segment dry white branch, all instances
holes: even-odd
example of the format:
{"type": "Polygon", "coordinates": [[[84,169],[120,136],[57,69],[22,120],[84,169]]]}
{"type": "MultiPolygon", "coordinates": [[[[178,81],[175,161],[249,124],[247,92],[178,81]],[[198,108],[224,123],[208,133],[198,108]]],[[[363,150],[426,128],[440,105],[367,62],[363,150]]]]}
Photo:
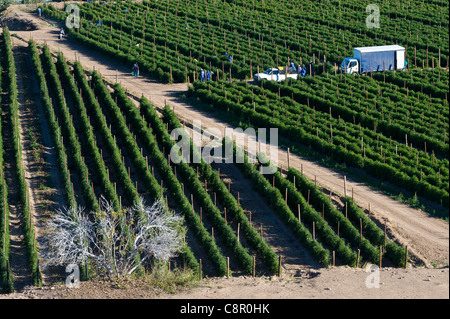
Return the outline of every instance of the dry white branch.
{"type": "Polygon", "coordinates": [[[47,264],[52,265],[76,264],[85,263],[88,259],[100,270],[105,270],[111,275],[124,275],[133,273],[143,262],[151,258],[158,260],[165,261],[174,256],[183,245],[183,219],[179,216],[169,212],[161,199],[157,200],[150,206],[146,205],[142,198],[131,207],[118,212],[114,211],[112,204],[102,197],[101,211],[97,213],[85,214],[83,209],[59,210],[49,223],[51,230],[47,236],[47,241],[50,248],[45,256],[47,264]],[[88,216],[96,220],[92,222],[88,216]]]}

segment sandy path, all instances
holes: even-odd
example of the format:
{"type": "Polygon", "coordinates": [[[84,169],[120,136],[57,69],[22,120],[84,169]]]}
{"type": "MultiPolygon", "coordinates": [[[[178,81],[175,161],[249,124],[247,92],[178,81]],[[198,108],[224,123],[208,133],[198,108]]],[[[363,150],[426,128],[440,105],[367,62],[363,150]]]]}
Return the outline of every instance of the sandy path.
{"type": "MultiPolygon", "coordinates": [[[[136,79],[130,76],[131,66],[124,66],[116,63],[108,57],[88,49],[76,43],[66,40],[58,41],[57,36],[58,24],[55,28],[45,23],[34,13],[16,11],[10,15],[18,19],[32,21],[41,28],[34,31],[13,31],[20,37],[27,40],[31,37],[39,43],[47,43],[53,51],[62,51],[67,59],[73,61],[76,57],[87,70],[97,69],[108,80],[113,82],[117,80],[133,94],[137,96],[145,95],[158,107],[163,107],[166,103],[174,107],[177,114],[190,122],[194,119],[202,120],[202,127],[209,128],[214,127],[221,131],[229,125],[218,119],[212,118],[210,114],[198,111],[192,106],[187,104],[179,97],[180,93],[186,92],[187,84],[177,84],[165,85],[151,79],[142,77],[136,79]]],[[[347,194],[353,189],[354,198],[361,207],[367,208],[370,202],[372,215],[377,219],[387,218],[387,225],[393,235],[401,244],[408,245],[408,250],[429,267],[432,262],[441,265],[448,265],[449,245],[449,224],[442,220],[430,217],[425,213],[398,202],[380,192],[374,191],[364,184],[356,180],[347,179],[347,194]]],[[[337,173],[314,162],[291,154],[290,159],[290,165],[299,169],[303,165],[304,174],[311,179],[317,178],[319,184],[338,193],[343,193],[344,178],[342,174],[337,173]]],[[[287,168],[287,151],[278,148],[279,165],[287,168]]]]}
{"type": "MultiPolygon", "coordinates": [[[[7,295],[0,295],[0,299],[4,298],[15,299],[158,299],[181,299],[191,303],[200,304],[205,301],[195,299],[217,299],[216,302],[221,303],[221,299],[260,299],[270,304],[270,300],[281,299],[443,299],[449,299],[449,269],[421,269],[417,268],[405,269],[384,268],[378,273],[369,273],[362,269],[339,268],[310,272],[304,272],[301,276],[284,278],[272,277],[247,277],[215,278],[204,279],[198,287],[191,289],[185,289],[175,294],[161,293],[145,284],[133,282],[119,288],[116,284],[103,281],[96,281],[82,282],[79,289],[67,289],[63,283],[59,285],[40,289],[33,288],[21,294],[15,293],[7,295]]],[[[294,300],[295,304],[286,303],[293,311],[299,303],[294,300]]],[[[156,306],[164,307],[156,301],[156,306]]]]}
{"type": "Polygon", "coordinates": [[[350,298],[371,299],[399,299],[430,298],[435,299],[448,298],[448,268],[443,270],[430,270],[426,274],[417,269],[384,269],[379,272],[379,287],[375,286],[377,280],[374,273],[368,278],[372,274],[362,269],[339,268],[321,271],[298,278],[281,279],[277,277],[265,278],[249,278],[243,279],[235,278],[227,279],[219,278],[212,280],[207,284],[192,291],[183,292],[172,297],[164,294],[163,298],[171,298],[190,299],[199,296],[214,299],[234,298],[239,299],[255,298],[262,299],[344,299],[350,298]],[[370,282],[366,287],[366,280],[370,282]]]}

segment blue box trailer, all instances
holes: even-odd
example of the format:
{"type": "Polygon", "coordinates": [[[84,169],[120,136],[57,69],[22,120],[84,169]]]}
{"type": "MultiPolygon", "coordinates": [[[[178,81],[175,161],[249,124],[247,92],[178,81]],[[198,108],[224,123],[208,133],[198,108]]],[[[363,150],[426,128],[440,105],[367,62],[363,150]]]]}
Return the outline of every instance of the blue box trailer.
{"type": "Polygon", "coordinates": [[[341,70],[342,72],[351,74],[356,73],[360,74],[383,71],[386,70],[402,70],[406,67],[405,58],[405,48],[398,45],[387,45],[385,46],[359,47],[354,49],[354,56],[349,58],[345,58],[341,65],[341,70]]]}

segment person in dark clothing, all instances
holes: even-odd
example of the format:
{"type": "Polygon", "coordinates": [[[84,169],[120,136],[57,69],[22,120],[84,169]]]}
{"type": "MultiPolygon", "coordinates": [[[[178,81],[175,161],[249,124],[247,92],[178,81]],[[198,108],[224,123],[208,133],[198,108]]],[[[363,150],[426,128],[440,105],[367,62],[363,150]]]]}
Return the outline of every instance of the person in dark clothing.
{"type": "Polygon", "coordinates": [[[201,82],[204,82],[205,80],[205,71],[202,69],[201,68],[200,75],[201,82]]]}
{"type": "Polygon", "coordinates": [[[138,78],[139,72],[139,67],[137,61],[133,66],[132,70],[135,77],[138,78]]]}
{"type": "Polygon", "coordinates": [[[314,65],[313,61],[310,61],[310,72],[311,72],[310,76],[314,76],[314,71],[315,73],[314,69],[314,65]]]}

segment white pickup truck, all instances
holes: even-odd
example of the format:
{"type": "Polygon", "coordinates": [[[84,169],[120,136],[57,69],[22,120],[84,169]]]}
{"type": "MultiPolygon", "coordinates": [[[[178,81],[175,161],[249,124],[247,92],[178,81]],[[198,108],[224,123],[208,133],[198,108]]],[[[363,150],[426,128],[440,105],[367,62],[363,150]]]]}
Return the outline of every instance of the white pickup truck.
{"type": "Polygon", "coordinates": [[[283,81],[287,79],[288,78],[296,79],[298,78],[298,74],[290,67],[284,68],[270,68],[265,71],[265,72],[254,74],[254,79],[257,80],[265,79],[266,80],[283,81]]]}

